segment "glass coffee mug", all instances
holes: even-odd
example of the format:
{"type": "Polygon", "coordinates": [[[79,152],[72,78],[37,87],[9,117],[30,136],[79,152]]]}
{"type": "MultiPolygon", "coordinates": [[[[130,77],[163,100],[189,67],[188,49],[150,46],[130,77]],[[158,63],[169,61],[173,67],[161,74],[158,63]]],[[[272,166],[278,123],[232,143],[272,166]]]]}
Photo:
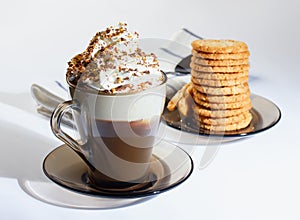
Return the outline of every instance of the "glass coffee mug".
{"type": "Polygon", "coordinates": [[[164,74],[161,84],[138,92],[122,94],[109,94],[102,92],[90,90],[83,87],[75,86],[68,82],[72,100],[59,104],[53,113],[51,119],[51,128],[56,137],[65,143],[78,154],[89,167],[87,175],[88,181],[96,187],[103,188],[122,188],[123,185],[143,183],[147,177],[152,152],[164,107],[166,95],[166,75],[164,74]],[[73,135],[67,134],[61,127],[61,122],[64,114],[71,111],[73,112],[73,118],[75,126],[73,135]]]}

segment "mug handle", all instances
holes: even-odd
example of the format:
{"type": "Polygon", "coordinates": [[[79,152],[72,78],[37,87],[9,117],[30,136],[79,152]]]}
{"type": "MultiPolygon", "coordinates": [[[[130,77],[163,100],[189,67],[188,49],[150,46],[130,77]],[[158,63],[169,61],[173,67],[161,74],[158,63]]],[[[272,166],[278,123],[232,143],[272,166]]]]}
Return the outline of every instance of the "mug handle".
{"type": "Polygon", "coordinates": [[[51,117],[50,122],[51,127],[52,131],[56,137],[65,143],[81,156],[85,156],[84,155],[83,151],[82,151],[79,143],[61,129],[61,122],[63,117],[66,112],[70,109],[77,111],[79,113],[81,112],[80,108],[79,103],[73,100],[69,100],[59,104],[55,109],[51,117]]]}

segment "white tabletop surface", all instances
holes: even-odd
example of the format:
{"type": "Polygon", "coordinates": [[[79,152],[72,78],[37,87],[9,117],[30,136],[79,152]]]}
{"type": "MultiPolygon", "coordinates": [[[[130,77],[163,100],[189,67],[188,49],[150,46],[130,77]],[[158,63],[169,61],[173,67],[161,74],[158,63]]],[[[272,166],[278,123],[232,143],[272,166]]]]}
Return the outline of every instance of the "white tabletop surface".
{"type": "MultiPolygon", "coordinates": [[[[61,1],[14,0],[1,2],[0,12],[1,34],[0,49],[1,76],[0,91],[0,211],[1,219],[31,219],[74,219],[185,219],[240,219],[300,219],[299,205],[300,191],[300,161],[299,116],[300,109],[299,94],[300,73],[299,69],[300,33],[299,1],[293,0],[280,1],[263,0],[245,1],[231,0],[227,1],[179,0],[125,1],[61,1]],[[36,105],[30,95],[30,87],[33,82],[50,87],[54,80],[63,81],[67,62],[72,56],[82,51],[95,32],[120,21],[126,21],[130,28],[138,31],[142,37],[149,38],[172,39],[181,28],[186,28],[206,38],[238,39],[247,42],[251,53],[250,87],[252,92],[271,100],[279,106],[282,112],[281,121],[274,127],[257,135],[238,141],[220,144],[218,152],[207,165],[201,168],[202,153],[210,146],[202,145],[194,146],[190,153],[195,163],[195,168],[189,179],[174,189],[147,200],[138,200],[114,201],[80,195],[55,185],[42,172],[42,161],[49,152],[61,144],[51,132],[48,119],[39,115],[35,111],[36,105]],[[105,209],[105,207],[118,207],[105,209]]],[[[188,149],[192,146],[181,146],[188,149]]]]}

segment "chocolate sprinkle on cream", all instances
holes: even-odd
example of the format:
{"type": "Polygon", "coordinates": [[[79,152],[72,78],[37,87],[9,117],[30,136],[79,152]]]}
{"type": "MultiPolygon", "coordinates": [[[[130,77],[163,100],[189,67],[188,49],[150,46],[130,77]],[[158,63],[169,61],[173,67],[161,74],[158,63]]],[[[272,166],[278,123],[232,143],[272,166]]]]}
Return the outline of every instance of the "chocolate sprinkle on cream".
{"type": "Polygon", "coordinates": [[[93,37],[85,51],[72,58],[68,65],[66,77],[69,82],[75,85],[80,83],[93,88],[98,88],[99,91],[103,91],[109,93],[128,93],[142,90],[161,84],[164,78],[159,66],[158,59],[153,53],[147,54],[140,49],[137,41],[139,37],[138,32],[128,32],[126,23],[120,23],[115,27],[109,27],[105,30],[99,32],[93,37]]]}

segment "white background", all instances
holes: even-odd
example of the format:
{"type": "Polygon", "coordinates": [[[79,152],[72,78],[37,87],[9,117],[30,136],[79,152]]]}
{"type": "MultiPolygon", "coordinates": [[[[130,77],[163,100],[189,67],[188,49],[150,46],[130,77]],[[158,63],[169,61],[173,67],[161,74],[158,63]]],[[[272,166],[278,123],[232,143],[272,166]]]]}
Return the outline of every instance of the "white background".
{"type": "MultiPolygon", "coordinates": [[[[0,144],[0,212],[3,219],[174,219],[299,219],[300,178],[299,169],[300,165],[299,118],[300,107],[299,98],[299,89],[300,73],[299,69],[300,33],[299,1],[294,0],[278,1],[264,0],[242,1],[234,0],[220,1],[187,0],[115,1],[78,0],[68,1],[56,0],[48,1],[26,0],[0,1],[0,25],[1,29],[0,52],[0,112],[0,140],[4,143],[0,144]],[[55,79],[63,81],[68,61],[72,56],[83,51],[91,38],[96,32],[120,21],[128,22],[130,29],[139,31],[141,37],[169,39],[182,28],[187,28],[206,38],[217,38],[242,40],[248,44],[251,54],[251,75],[256,78],[250,84],[251,91],[275,102],[282,111],[282,119],[278,125],[266,132],[242,141],[230,143],[222,146],[213,162],[203,170],[196,168],[192,176],[183,184],[175,189],[143,203],[118,209],[106,210],[89,210],[60,207],[45,203],[25,193],[16,180],[41,172],[40,167],[31,166],[31,158],[43,158],[49,150],[61,143],[51,134],[48,122],[31,111],[34,107],[34,103],[29,96],[29,90],[32,82],[46,83],[55,79]],[[49,145],[42,152],[39,145],[49,145]],[[10,174],[11,167],[15,168],[16,174],[10,174]]],[[[197,155],[193,155],[197,161],[197,155]]]]}

